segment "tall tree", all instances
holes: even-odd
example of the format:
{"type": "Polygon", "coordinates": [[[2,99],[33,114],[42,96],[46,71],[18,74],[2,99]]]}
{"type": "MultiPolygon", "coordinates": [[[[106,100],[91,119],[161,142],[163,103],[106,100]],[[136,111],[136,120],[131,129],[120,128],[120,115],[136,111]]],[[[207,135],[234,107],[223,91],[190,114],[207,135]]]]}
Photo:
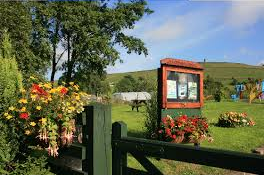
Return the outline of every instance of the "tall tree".
{"type": "Polygon", "coordinates": [[[42,55],[38,55],[38,53],[45,53],[35,49],[35,44],[33,48],[32,45],[33,41],[32,36],[32,17],[30,14],[30,9],[28,3],[20,2],[0,2],[0,38],[1,40],[6,29],[10,35],[12,42],[13,47],[15,51],[14,53],[20,70],[22,71],[24,75],[28,75],[32,73],[42,72],[46,70],[44,69],[49,61],[45,59],[42,55]]]}
{"type": "Polygon", "coordinates": [[[119,45],[127,49],[128,53],[134,52],[138,54],[143,54],[147,55],[147,50],[141,40],[132,36],[128,36],[124,34],[124,29],[132,29],[137,21],[138,21],[146,14],[152,13],[147,7],[146,1],[140,0],[136,0],[128,3],[119,2],[114,5],[110,6],[104,1],[61,2],[49,2],[44,5],[50,9],[49,13],[41,13],[40,18],[45,19],[49,18],[49,25],[47,25],[49,32],[49,40],[50,44],[53,48],[52,67],[52,71],[51,80],[53,80],[55,72],[59,69],[61,69],[65,71],[66,82],[70,82],[77,72],[90,73],[91,69],[101,75],[108,64],[114,64],[117,60],[121,60],[118,52],[114,46],[119,45]],[[62,60],[60,54],[56,59],[56,48],[60,42],[65,50],[63,52],[67,50],[67,59],[62,60]],[[61,61],[61,67],[57,62],[61,61]]]}

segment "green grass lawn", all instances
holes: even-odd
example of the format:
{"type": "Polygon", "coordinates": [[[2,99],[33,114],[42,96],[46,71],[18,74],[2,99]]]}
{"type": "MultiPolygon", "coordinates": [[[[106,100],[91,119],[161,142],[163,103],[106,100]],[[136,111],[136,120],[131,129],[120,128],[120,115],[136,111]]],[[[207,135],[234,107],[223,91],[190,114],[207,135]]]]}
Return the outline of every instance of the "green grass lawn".
{"type": "MultiPolygon", "coordinates": [[[[238,151],[250,153],[252,149],[264,144],[264,103],[256,102],[250,105],[245,102],[222,102],[218,103],[214,102],[206,102],[203,111],[203,115],[207,117],[210,124],[210,129],[215,142],[211,143],[207,143],[206,141],[201,144],[202,147],[207,147],[219,149],[228,150],[238,151]],[[256,122],[256,126],[252,127],[230,128],[222,128],[214,126],[218,119],[219,114],[227,111],[245,112],[256,122]]],[[[162,160],[158,161],[153,159],[150,160],[165,174],[183,174],[187,175],[200,174],[233,174],[234,172],[226,170],[199,165],[173,161],[167,160],[162,160]]],[[[114,104],[112,108],[112,121],[123,121],[127,124],[128,128],[128,135],[138,137],[144,137],[144,109],[141,109],[140,112],[132,111],[129,106],[124,104],[120,105],[114,104]]],[[[129,156],[128,166],[136,168],[141,169],[143,168],[138,164],[136,160],[129,156]]]]}

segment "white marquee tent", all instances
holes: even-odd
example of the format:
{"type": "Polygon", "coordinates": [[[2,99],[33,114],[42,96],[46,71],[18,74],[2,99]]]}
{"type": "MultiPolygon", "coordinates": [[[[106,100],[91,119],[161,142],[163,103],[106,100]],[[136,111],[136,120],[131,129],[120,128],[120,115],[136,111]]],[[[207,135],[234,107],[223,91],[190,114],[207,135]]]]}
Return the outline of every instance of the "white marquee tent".
{"type": "Polygon", "coordinates": [[[151,95],[147,92],[121,92],[117,93],[114,93],[113,95],[113,99],[126,101],[139,100],[149,100],[151,99],[151,95]]]}

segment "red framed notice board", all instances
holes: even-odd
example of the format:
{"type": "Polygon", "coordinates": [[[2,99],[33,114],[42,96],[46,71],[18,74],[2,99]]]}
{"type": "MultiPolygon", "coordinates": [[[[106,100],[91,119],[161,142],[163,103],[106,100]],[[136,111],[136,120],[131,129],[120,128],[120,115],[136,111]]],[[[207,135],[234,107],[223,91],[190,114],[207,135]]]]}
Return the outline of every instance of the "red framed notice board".
{"type": "Polygon", "coordinates": [[[166,58],[161,60],[161,81],[160,79],[162,85],[161,90],[162,90],[161,94],[162,98],[162,108],[201,108],[203,105],[203,70],[202,66],[198,63],[179,59],[166,58]]]}

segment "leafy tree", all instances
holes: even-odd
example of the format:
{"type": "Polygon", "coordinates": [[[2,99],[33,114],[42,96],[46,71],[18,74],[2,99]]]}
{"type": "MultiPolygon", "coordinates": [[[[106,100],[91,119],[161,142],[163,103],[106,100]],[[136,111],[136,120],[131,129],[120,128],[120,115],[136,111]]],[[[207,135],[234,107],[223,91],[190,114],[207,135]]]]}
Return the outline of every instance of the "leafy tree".
{"type": "Polygon", "coordinates": [[[8,107],[12,105],[16,102],[18,93],[19,91],[22,87],[22,75],[20,71],[18,69],[17,63],[15,58],[13,55],[14,52],[12,48],[11,42],[9,38],[9,35],[5,32],[3,35],[3,40],[0,46],[0,98],[0,114],[5,111],[8,107]]]}
{"type": "Polygon", "coordinates": [[[22,2],[16,1],[18,2],[0,2],[0,39],[2,40],[4,32],[5,33],[6,29],[10,35],[13,47],[15,51],[14,54],[18,64],[19,69],[21,70],[24,75],[28,75],[32,73],[42,72],[45,71],[46,65],[50,62],[44,58],[42,54],[37,53],[44,53],[39,50],[33,49],[38,47],[33,43],[32,33],[32,17],[30,14],[30,9],[27,2],[22,2]]]}
{"type": "Polygon", "coordinates": [[[135,91],[135,87],[136,81],[131,75],[127,75],[125,76],[116,84],[115,88],[115,92],[133,92],[135,91]]]}
{"type": "Polygon", "coordinates": [[[65,78],[66,82],[70,82],[76,73],[81,72],[85,73],[85,70],[92,67],[94,71],[101,75],[104,71],[107,65],[114,64],[117,60],[121,60],[118,52],[114,46],[119,45],[127,49],[128,54],[134,52],[138,54],[143,54],[147,55],[147,50],[141,40],[132,36],[128,36],[123,33],[124,29],[133,29],[135,22],[139,21],[145,14],[149,14],[152,12],[146,6],[146,2],[142,0],[137,0],[126,3],[119,1],[114,5],[110,5],[105,1],[92,1],[64,2],[51,2],[41,3],[41,7],[36,6],[36,11],[39,12],[38,19],[47,19],[46,21],[40,20],[41,26],[46,26],[48,33],[50,45],[53,47],[52,52],[52,73],[51,80],[53,80],[55,72],[59,69],[65,70],[65,78]],[[61,57],[56,57],[56,49],[59,43],[62,43],[62,47],[67,51],[67,60],[60,60],[61,57]],[[58,64],[59,60],[62,62],[61,66],[58,64]],[[42,9],[50,9],[48,12],[42,9]]]}
{"type": "Polygon", "coordinates": [[[139,77],[138,77],[135,87],[134,91],[141,92],[145,91],[146,92],[151,92],[155,91],[157,86],[157,82],[151,78],[146,78],[141,76],[139,77]]]}
{"type": "Polygon", "coordinates": [[[224,87],[222,83],[214,80],[213,78],[208,75],[207,76],[204,80],[204,95],[207,96],[213,96],[215,100],[215,101],[219,102],[221,101],[221,97],[223,94],[222,89],[223,91],[223,87],[224,87]]]}
{"type": "Polygon", "coordinates": [[[232,78],[232,82],[229,84],[234,85],[235,85],[239,84],[238,80],[233,77],[232,78]]]}
{"type": "MultiPolygon", "coordinates": [[[[92,72],[92,69],[91,72],[87,74],[82,72],[82,71],[77,72],[74,76],[73,79],[78,82],[78,84],[82,90],[90,94],[95,94],[93,95],[99,96],[104,95],[109,96],[111,92],[111,88],[110,87],[109,82],[105,81],[106,76],[106,72],[103,73],[103,75],[100,75],[95,72],[92,72]],[[83,81],[84,80],[86,81],[83,81]]],[[[63,75],[59,80],[60,85],[64,80],[65,82],[65,75],[63,75]]]]}

